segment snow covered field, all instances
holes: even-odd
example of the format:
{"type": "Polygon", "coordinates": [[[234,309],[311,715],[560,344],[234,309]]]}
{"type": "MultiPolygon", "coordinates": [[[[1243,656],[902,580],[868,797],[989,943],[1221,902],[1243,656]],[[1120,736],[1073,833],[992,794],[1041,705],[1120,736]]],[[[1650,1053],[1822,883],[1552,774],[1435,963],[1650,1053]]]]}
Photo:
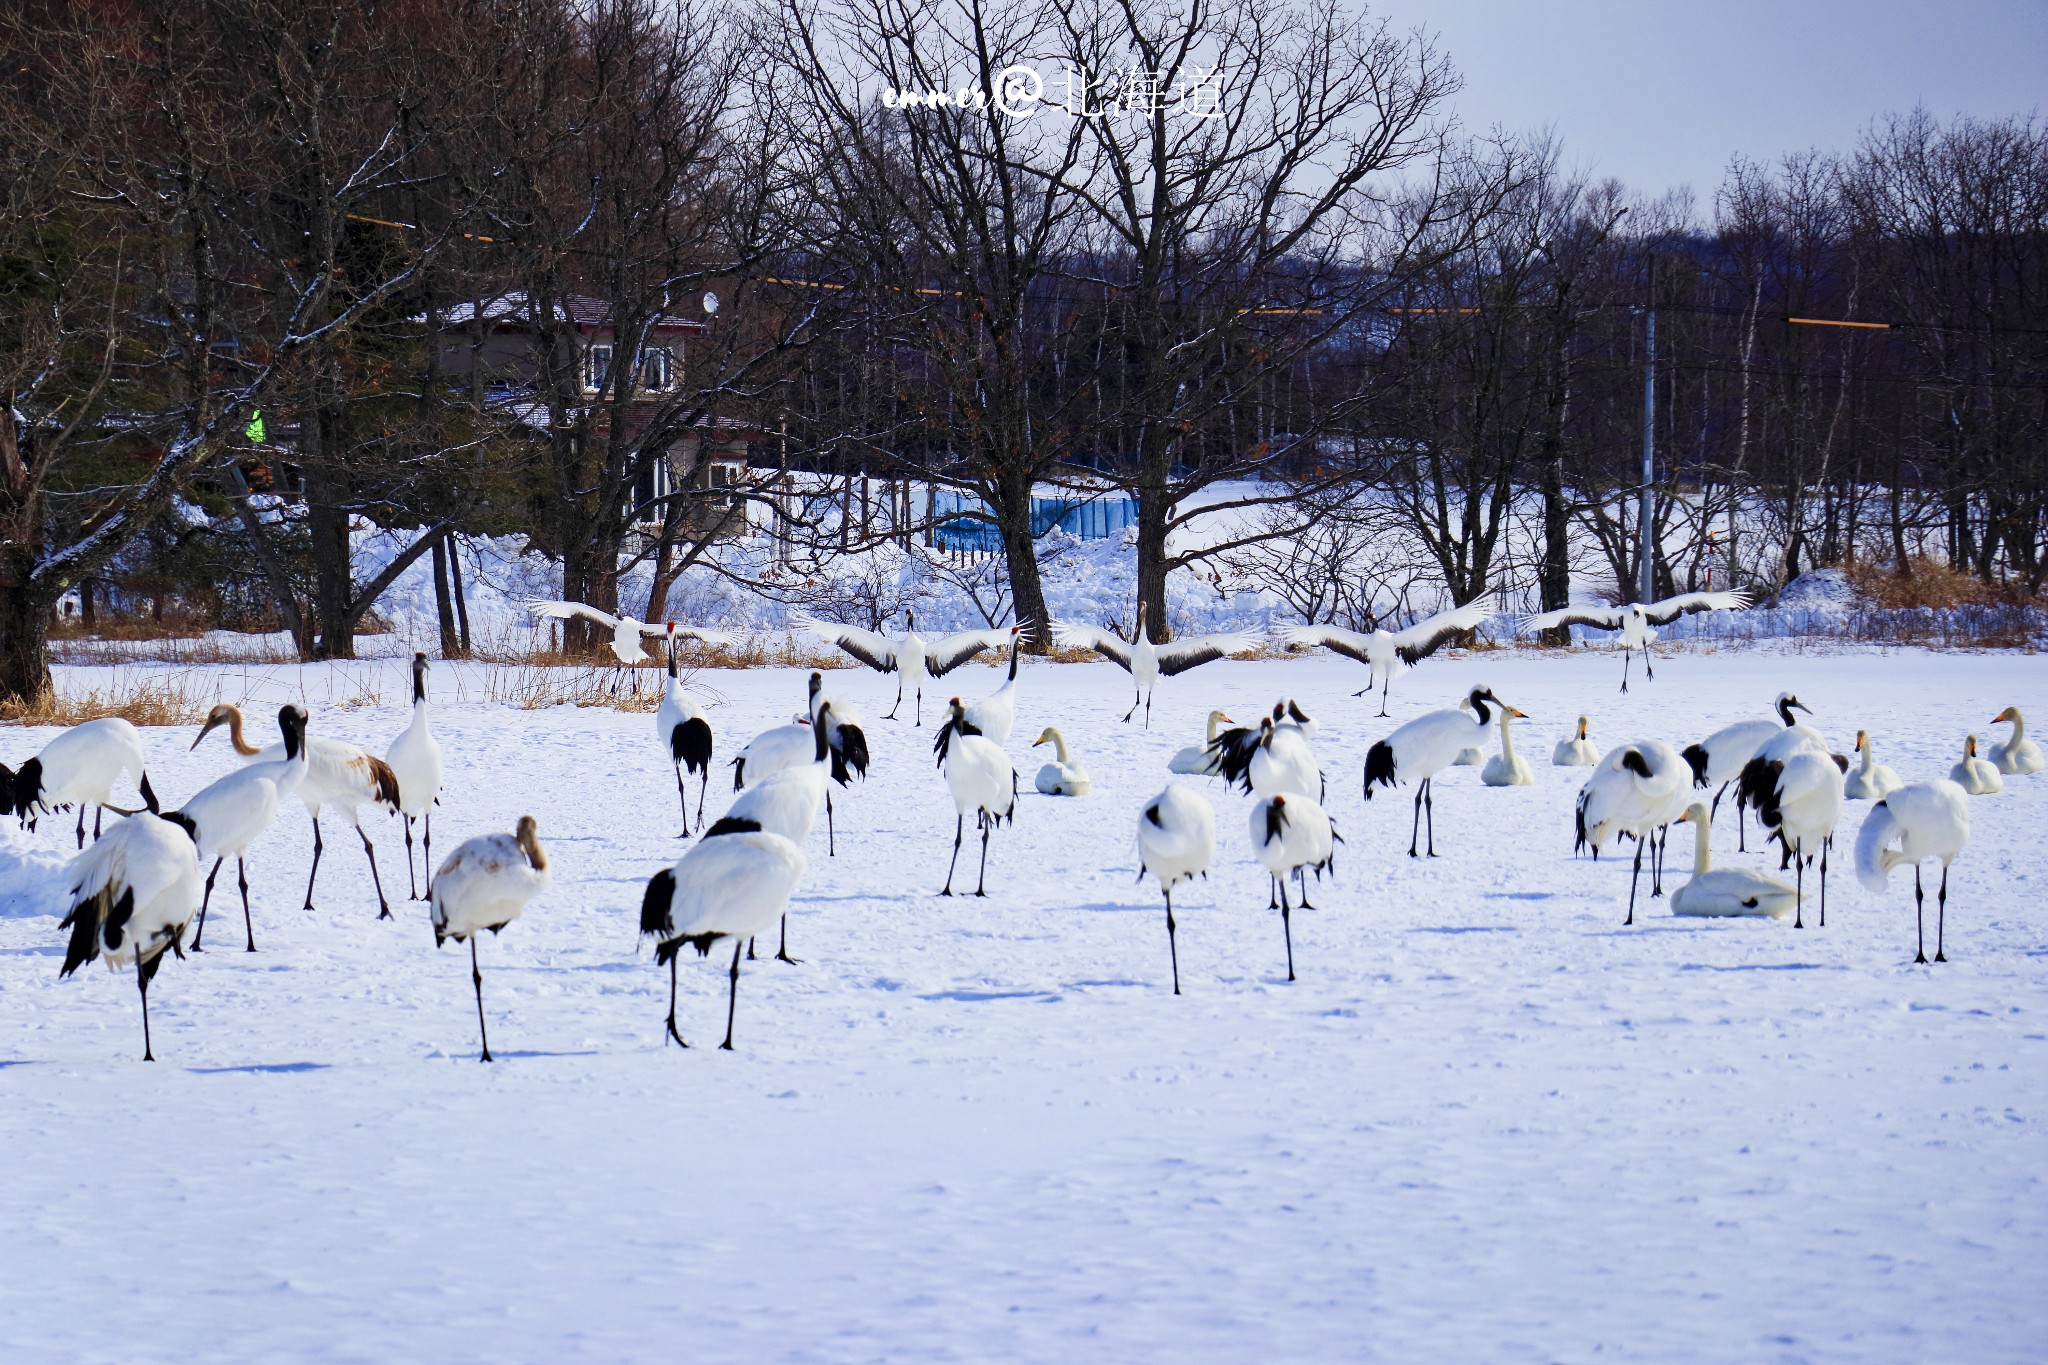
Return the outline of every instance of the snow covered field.
{"type": "MultiPolygon", "coordinates": [[[[1864,725],[1907,781],[1947,774],[1965,735],[2012,702],[2048,721],[2048,674],[2037,656],[1749,650],[1673,657],[1625,697],[1609,653],[1439,658],[1395,684],[1392,720],[1372,720],[1359,666],[1337,658],[1218,664],[1162,683],[1150,733],[1120,723],[1129,684],[1110,664],[1027,667],[1013,753],[1027,795],[991,845],[989,899],[938,899],[953,819],[923,730],[870,719],[873,775],[838,800],[838,857],[817,830],[790,935],[798,967],[762,958],[741,977],[736,1054],[722,1054],[723,964],[686,960],[681,1023],[690,1051],[661,1046],[667,980],[635,942],[641,886],[679,851],[674,792],[647,715],[483,706],[476,674],[438,666],[436,727],[450,755],[436,849],[534,813],[556,867],[554,889],[482,953],[496,1064],[479,1065],[466,953],[434,950],[424,905],[407,904],[397,822],[372,826],[399,920],[379,924],[360,846],[330,819],[317,914],[298,910],[312,840],[296,803],[253,854],[258,954],[243,954],[231,888],[202,955],[166,965],[152,993],[157,1065],[144,1065],[133,978],[92,967],[60,983],[55,871],[72,845],[67,819],[0,837],[0,1360],[361,1361],[1378,1360],[2030,1361],[2048,1355],[2047,777],[1972,803],[1973,841],[1951,879],[1948,966],[1914,967],[1910,876],[1879,899],[1857,887],[1846,856],[1865,807],[1852,805],[1831,879],[1829,927],[1671,920],[1664,900],[1624,931],[1628,859],[1573,860],[1570,806],[1583,772],[1548,766],[1550,745],[1584,711],[1602,748],[1641,736],[1692,740],[1795,689],[1842,751],[1864,725]],[[1322,721],[1339,875],[1294,922],[1299,982],[1285,983],[1280,926],[1247,848],[1245,799],[1193,778],[1219,812],[1220,869],[1177,898],[1184,997],[1172,997],[1157,888],[1132,885],[1134,816],[1212,704],[1248,720],[1285,691],[1322,721]],[[1492,791],[1464,768],[1439,781],[1436,861],[1407,860],[1408,791],[1359,799],[1364,750],[1396,724],[1482,680],[1533,718],[1516,729],[1538,785],[1492,791]],[[1069,802],[1030,793],[1041,724],[1059,723],[1096,789],[1069,802]]],[[[383,748],[405,725],[398,664],[222,669],[262,722],[286,696],[311,703],[314,731],[383,748]]],[[[800,672],[699,674],[723,757],[801,705],[800,672]]],[[[219,736],[188,755],[191,731],[145,731],[155,787],[173,804],[233,761],[219,736]]],[[[830,681],[878,717],[893,681],[844,671],[830,681]]],[[[0,757],[18,762],[48,735],[4,729],[0,757]]],[[[939,685],[982,695],[1001,675],[974,666],[939,685]]],[[[1775,866],[1738,855],[1732,826],[1715,837],[1722,865],[1775,866]]],[[[1691,864],[1690,838],[1671,840],[1672,885],[1691,864]]]]}

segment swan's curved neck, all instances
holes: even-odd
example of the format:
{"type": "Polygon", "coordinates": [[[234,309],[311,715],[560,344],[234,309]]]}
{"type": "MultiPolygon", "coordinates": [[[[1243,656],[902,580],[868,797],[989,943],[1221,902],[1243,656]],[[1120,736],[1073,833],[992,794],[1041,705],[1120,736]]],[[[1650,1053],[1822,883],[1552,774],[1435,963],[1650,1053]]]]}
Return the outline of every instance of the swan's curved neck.
{"type": "Polygon", "coordinates": [[[1866,736],[1864,741],[1860,771],[1866,775],[1871,773],[1874,767],[1874,742],[1866,736]]]}
{"type": "Polygon", "coordinates": [[[1060,731],[1055,728],[1048,727],[1048,733],[1054,746],[1057,760],[1060,764],[1065,765],[1069,763],[1069,752],[1065,741],[1060,731]]]}
{"type": "Polygon", "coordinates": [[[1514,758],[1511,736],[1511,713],[1503,707],[1500,717],[1500,728],[1501,748],[1503,756],[1511,763],[1514,758]]]}
{"type": "Polygon", "coordinates": [[[2015,709],[2012,723],[2013,727],[2010,745],[2016,751],[2024,739],[2025,732],[2023,716],[2015,709]]]}
{"type": "Polygon", "coordinates": [[[1710,819],[1695,820],[1695,862],[1693,875],[1697,877],[1711,870],[1710,836],[1711,832],[1710,819]]]}
{"type": "Polygon", "coordinates": [[[1217,714],[1212,711],[1207,722],[1207,740],[1208,744],[1214,744],[1217,739],[1221,723],[1217,714]]]}

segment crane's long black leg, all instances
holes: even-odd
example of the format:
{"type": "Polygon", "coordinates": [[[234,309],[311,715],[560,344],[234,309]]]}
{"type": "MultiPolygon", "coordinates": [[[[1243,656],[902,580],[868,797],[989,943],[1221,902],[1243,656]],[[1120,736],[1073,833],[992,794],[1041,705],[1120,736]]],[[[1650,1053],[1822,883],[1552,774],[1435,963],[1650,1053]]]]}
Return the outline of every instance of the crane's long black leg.
{"type": "Polygon", "coordinates": [[[1646,680],[1654,681],[1653,656],[1649,644],[1646,640],[1643,649],[1645,658],[1646,680]]]}
{"type": "Polygon", "coordinates": [[[422,899],[430,899],[433,881],[433,871],[431,861],[431,806],[422,818],[423,827],[421,861],[422,899]]]}
{"type": "Polygon", "coordinates": [[[956,837],[945,886],[940,894],[944,896],[953,896],[950,886],[951,879],[954,874],[964,831],[964,813],[956,813],[956,837]]]}
{"type": "Polygon", "coordinates": [[[1134,699],[1132,707],[1127,712],[1123,720],[1127,724],[1137,710],[1142,697],[1142,692],[1134,688],[1134,699]]]}
{"type": "Polygon", "coordinates": [[[147,991],[150,973],[146,969],[146,965],[138,955],[136,968],[145,1036],[145,1061],[154,1061],[150,1030],[147,991]]]}
{"type": "Polygon", "coordinates": [[[800,960],[794,958],[787,953],[787,910],[781,915],[780,936],[780,945],[775,958],[791,965],[798,965],[800,960]]]}
{"type": "Polygon", "coordinates": [[[921,683],[916,689],[916,695],[915,726],[921,727],[921,683]]]}
{"type": "Polygon", "coordinates": [[[313,911],[313,890],[324,846],[317,815],[313,815],[312,820],[315,837],[315,846],[303,910],[313,911]]]}
{"type": "Polygon", "coordinates": [[[1433,777],[1424,780],[1423,787],[1424,792],[1425,820],[1427,832],[1426,852],[1428,857],[1436,857],[1433,840],[1433,777]]]}
{"type": "Polygon", "coordinates": [[[679,764],[676,769],[677,784],[682,816],[682,831],[679,837],[688,838],[690,833],[690,813],[687,798],[683,768],[679,764]]]}
{"type": "Polygon", "coordinates": [[[1652,847],[1651,857],[1653,874],[1653,889],[1651,894],[1653,899],[1662,896],[1661,880],[1664,852],[1664,837],[1669,827],[1651,833],[1652,847]]]}
{"type": "Polygon", "coordinates": [[[1173,993],[1177,996],[1181,993],[1178,980],[1177,957],[1176,924],[1171,903],[1170,888],[1162,889],[1165,900],[1166,921],[1169,937],[1169,946],[1173,977],[1173,993]]]}
{"type": "Polygon", "coordinates": [[[725,1038],[721,1045],[722,1050],[733,1051],[733,1031],[736,1002],[737,982],[740,976],[740,956],[737,944],[729,973],[729,994],[728,1027],[725,1038]]]}
{"type": "Polygon", "coordinates": [[[1388,716],[1387,703],[1387,693],[1390,686],[1391,674],[1382,682],[1382,709],[1378,716],[1383,718],[1388,716]]]}
{"type": "Polygon", "coordinates": [[[756,960],[755,953],[755,940],[751,935],[746,942],[746,952],[748,960],[756,960]]]}
{"type": "Polygon", "coordinates": [[[697,818],[700,825],[702,824],[705,793],[708,787],[709,765],[708,760],[700,774],[700,797],[697,812],[697,818]]]}
{"type": "Polygon", "coordinates": [[[1916,963],[1925,964],[1927,960],[1924,950],[1924,892],[1920,865],[1916,864],[1915,869],[1916,927],[1916,963]]]}
{"type": "Polygon", "coordinates": [[[903,696],[903,680],[901,670],[896,670],[899,680],[898,692],[891,712],[886,714],[883,718],[892,720],[896,719],[903,696]]]}
{"type": "Polygon", "coordinates": [[[77,848],[81,851],[85,841],[84,818],[84,805],[80,804],[76,834],[77,848]]]}
{"type": "MultiPolygon", "coordinates": [[[[1795,885],[1798,895],[1795,912],[1795,929],[1803,929],[1803,874],[1806,860],[1802,855],[1793,858],[1796,869],[1795,876],[1795,885]]],[[[1803,847],[1800,852],[1803,856],[1803,847]]]]}
{"type": "Polygon", "coordinates": [[[1278,909],[1278,882],[1276,877],[1269,871],[1269,909],[1278,909]]]}
{"type": "Polygon", "coordinates": [[[1945,912],[1947,867],[1945,864],[1938,893],[1938,917],[1936,962],[1946,962],[1945,951],[1945,912]]]}
{"type": "Polygon", "coordinates": [[[1408,852],[1411,859],[1418,856],[1417,845],[1420,835],[1423,797],[1426,791],[1426,781],[1417,785],[1414,801],[1413,818],[1411,826],[1411,846],[1408,852]]]}
{"type": "Polygon", "coordinates": [[[1627,915],[1624,922],[1626,926],[1633,924],[1633,907],[1636,897],[1642,861],[1644,840],[1638,838],[1631,883],[1631,890],[1627,915]]]}
{"type": "Polygon", "coordinates": [[[194,952],[203,951],[202,940],[211,894],[215,879],[224,859],[224,855],[218,857],[209,873],[205,884],[201,910],[198,917],[192,948],[194,952]]]}
{"type": "Polygon", "coordinates": [[[244,911],[245,921],[246,945],[245,952],[256,952],[253,936],[253,924],[248,896],[245,859],[242,855],[238,855],[238,883],[244,911]]]}
{"type": "Polygon", "coordinates": [[[482,1044],[481,1062],[490,1063],[493,1059],[488,1046],[487,1030],[481,996],[481,974],[477,956],[477,934],[473,931],[470,936],[470,944],[472,951],[472,975],[476,998],[479,1021],[480,1037],[482,1044]]]}
{"type": "Polygon", "coordinates": [[[1305,909],[1313,909],[1306,887],[1306,872],[1304,868],[1296,868],[1297,882],[1300,892],[1300,906],[1305,909]]]}
{"type": "Polygon", "coordinates": [[[1146,693],[1144,729],[1149,730],[1149,722],[1150,710],[1152,703],[1153,689],[1148,689],[1146,693]]]}
{"type": "Polygon", "coordinates": [[[408,866],[409,892],[408,900],[419,900],[418,887],[414,874],[413,859],[413,846],[412,829],[414,817],[407,815],[402,815],[406,853],[408,866]]]}
{"type": "Polygon", "coordinates": [[[1625,651],[1624,677],[1620,689],[1622,693],[1628,693],[1628,679],[1629,667],[1632,660],[1632,651],[1625,651]]]}
{"type": "MultiPolygon", "coordinates": [[[[94,808],[94,821],[93,836],[95,841],[101,837],[104,812],[105,806],[96,804],[94,808]]],[[[81,818],[83,813],[81,809],[81,818]]]]}
{"type": "Polygon", "coordinates": [[[834,827],[834,816],[832,798],[829,789],[826,795],[826,804],[828,819],[828,856],[836,856],[836,833],[834,827]]]}
{"type": "Polygon", "coordinates": [[[1291,983],[1296,980],[1292,953],[1290,909],[1283,876],[1280,880],[1280,907],[1283,924],[1283,933],[1286,949],[1288,979],[1291,983]]]}
{"type": "Polygon", "coordinates": [[[976,896],[985,897],[985,882],[986,860],[990,836],[993,825],[993,819],[984,813],[982,821],[981,857],[976,896]]]}
{"type": "Polygon", "coordinates": [[[365,831],[358,824],[357,828],[373,873],[373,884],[377,891],[380,907],[379,920],[393,918],[381,886],[381,880],[374,852],[374,848],[365,831]]]}
{"type": "Polygon", "coordinates": [[[671,977],[671,993],[669,1009],[666,1023],[665,1046],[667,1039],[672,1038],[680,1047],[687,1048],[688,1044],[679,1033],[676,1022],[677,964],[676,957],[672,955],[670,959],[671,977]]]}
{"type": "Polygon", "coordinates": [[[1823,841],[1823,850],[1820,862],[1820,898],[1819,927],[1826,927],[1826,909],[1827,879],[1831,841],[1831,837],[1823,841]]]}

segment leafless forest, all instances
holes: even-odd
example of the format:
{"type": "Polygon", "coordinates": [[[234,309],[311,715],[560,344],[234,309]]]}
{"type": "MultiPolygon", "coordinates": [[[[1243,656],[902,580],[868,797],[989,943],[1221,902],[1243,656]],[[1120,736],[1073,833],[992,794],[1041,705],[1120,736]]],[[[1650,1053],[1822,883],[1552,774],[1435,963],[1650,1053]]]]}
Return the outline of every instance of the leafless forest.
{"type": "Polygon", "coordinates": [[[1957,580],[2011,601],[2036,597],[2048,568],[2048,124],[1897,112],[1837,150],[1760,149],[1693,194],[1580,175],[1571,147],[1457,123],[1458,74],[1428,40],[1335,0],[1218,0],[1214,5],[1031,0],[1000,10],[906,0],[293,2],[269,0],[30,4],[0,22],[0,389],[0,697],[47,690],[49,631],[67,594],[86,612],[290,631],[305,658],[344,658],[395,575],[431,556],[451,652],[462,642],[451,535],[521,531],[562,564],[565,596],[613,608],[623,568],[652,562],[657,598],[738,523],[825,556],[917,527],[933,488],[965,491],[986,507],[1017,614],[1043,617],[1032,489],[1061,482],[1134,500],[1139,596],[1163,624],[1165,576],[1202,556],[1326,557],[1328,588],[1303,613],[1334,612],[1373,567],[1341,552],[1352,521],[1397,514],[1457,603],[1515,585],[1548,609],[1568,601],[1573,537],[1594,537],[1621,595],[1637,581],[1645,382],[1655,385],[1655,587],[1777,586],[1818,565],[1957,580]],[[1001,112],[1008,70],[1081,73],[1080,105],[1001,112]],[[1221,485],[1254,530],[1194,551],[1173,535],[1221,485]],[[349,556],[352,526],[398,529],[408,548],[367,578],[349,556]],[[1515,517],[1536,517],[1535,552],[1512,550],[1515,517]],[[717,448],[743,451],[730,476],[708,477],[717,448]]]}

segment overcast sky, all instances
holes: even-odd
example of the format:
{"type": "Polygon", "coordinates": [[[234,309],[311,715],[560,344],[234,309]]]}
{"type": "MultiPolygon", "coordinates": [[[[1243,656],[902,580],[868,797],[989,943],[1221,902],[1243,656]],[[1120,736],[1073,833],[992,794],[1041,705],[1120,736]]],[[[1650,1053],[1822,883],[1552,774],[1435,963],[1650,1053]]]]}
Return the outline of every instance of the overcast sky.
{"type": "Polygon", "coordinates": [[[1562,138],[1568,161],[1652,191],[1690,183],[1705,214],[1729,158],[1737,152],[1763,160],[1804,148],[1845,149],[1874,115],[1924,104],[1939,117],[2048,112],[2048,0],[1691,0],[1375,0],[1374,9],[1400,26],[1432,28],[1464,77],[1457,112],[1475,130],[1499,124],[1517,132],[1551,125],[1562,138]]]}

